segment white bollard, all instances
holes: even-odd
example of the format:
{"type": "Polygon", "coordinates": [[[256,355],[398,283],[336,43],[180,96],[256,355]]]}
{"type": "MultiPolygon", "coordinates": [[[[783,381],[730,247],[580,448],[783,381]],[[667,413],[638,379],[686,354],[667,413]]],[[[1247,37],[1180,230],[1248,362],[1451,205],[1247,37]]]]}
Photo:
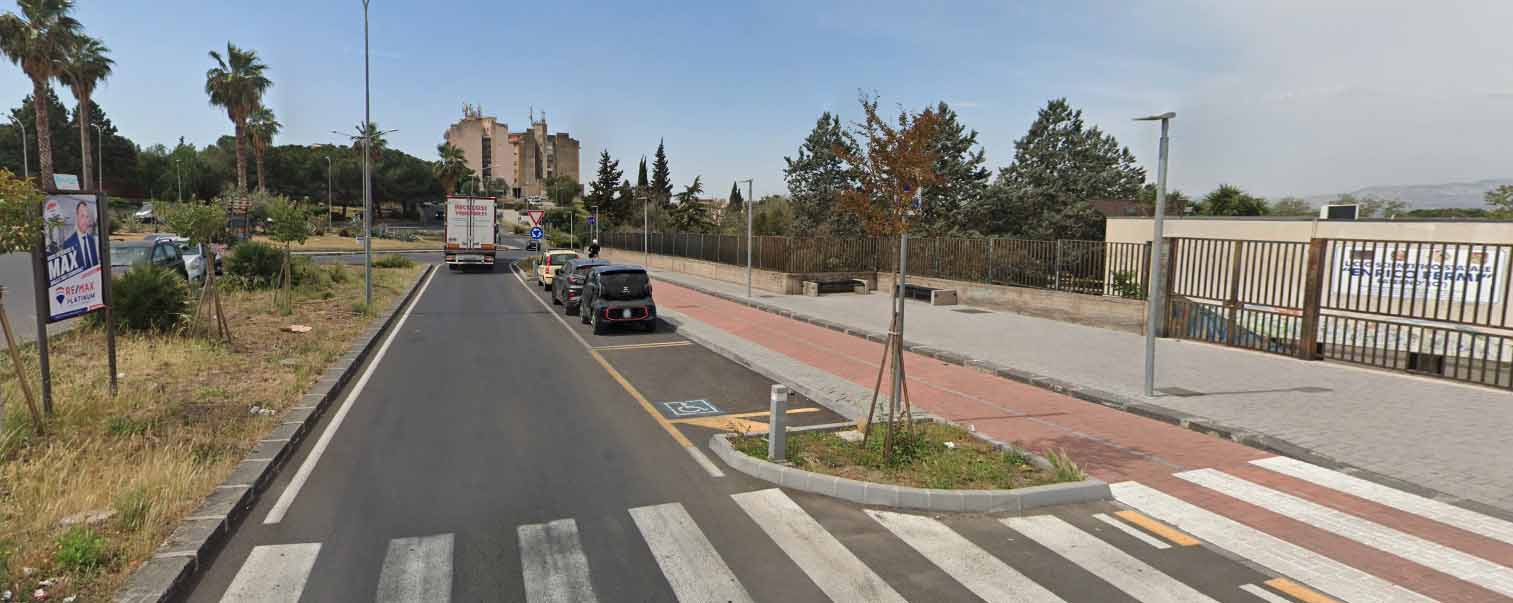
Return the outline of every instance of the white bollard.
{"type": "Polygon", "coordinates": [[[768,444],[768,460],[775,462],[781,462],[785,460],[786,444],[786,431],[785,420],[788,392],[787,386],[775,384],[771,386],[768,444]]]}

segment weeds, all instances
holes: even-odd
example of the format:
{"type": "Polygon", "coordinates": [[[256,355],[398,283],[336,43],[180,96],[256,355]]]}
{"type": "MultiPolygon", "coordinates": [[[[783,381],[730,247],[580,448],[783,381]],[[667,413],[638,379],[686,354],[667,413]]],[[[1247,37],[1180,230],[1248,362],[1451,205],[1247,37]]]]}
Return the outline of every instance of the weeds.
{"type": "Polygon", "coordinates": [[[144,487],[138,486],[116,497],[113,503],[113,507],[116,512],[116,519],[121,528],[130,532],[136,532],[144,526],[151,507],[151,502],[144,487]]]}
{"type": "Polygon", "coordinates": [[[58,538],[55,560],[63,569],[75,573],[90,573],[106,567],[111,562],[111,555],[106,539],[91,528],[83,526],[75,526],[67,531],[58,538]]]}
{"type": "Polygon", "coordinates": [[[386,254],[373,261],[374,268],[412,268],[416,263],[411,259],[405,256],[397,254],[386,254]]]}
{"type": "Polygon", "coordinates": [[[1060,449],[1046,450],[1044,455],[1054,468],[1057,482],[1072,482],[1085,480],[1087,476],[1085,472],[1060,449]]]}

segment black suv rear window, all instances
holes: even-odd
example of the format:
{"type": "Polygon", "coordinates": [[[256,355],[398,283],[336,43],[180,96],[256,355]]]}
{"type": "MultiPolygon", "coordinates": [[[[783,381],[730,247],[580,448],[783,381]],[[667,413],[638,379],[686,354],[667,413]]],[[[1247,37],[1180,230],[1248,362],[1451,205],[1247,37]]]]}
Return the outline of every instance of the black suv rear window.
{"type": "Polygon", "coordinates": [[[601,273],[600,280],[603,298],[613,300],[630,300],[648,297],[649,277],[644,271],[618,271],[601,273]]]}

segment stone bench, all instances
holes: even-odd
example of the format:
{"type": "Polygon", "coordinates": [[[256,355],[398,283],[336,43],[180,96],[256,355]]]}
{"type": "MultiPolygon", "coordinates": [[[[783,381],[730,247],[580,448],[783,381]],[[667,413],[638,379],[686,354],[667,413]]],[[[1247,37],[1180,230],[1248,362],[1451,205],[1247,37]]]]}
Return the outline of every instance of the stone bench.
{"type": "Polygon", "coordinates": [[[815,297],[823,294],[836,293],[851,293],[866,294],[870,290],[867,281],[860,279],[845,279],[841,280],[821,281],[803,281],[803,295],[815,297]]]}
{"type": "Polygon", "coordinates": [[[921,301],[926,301],[935,306],[958,305],[958,292],[953,289],[943,289],[914,284],[906,284],[904,286],[904,298],[909,299],[915,299],[921,301]]]}

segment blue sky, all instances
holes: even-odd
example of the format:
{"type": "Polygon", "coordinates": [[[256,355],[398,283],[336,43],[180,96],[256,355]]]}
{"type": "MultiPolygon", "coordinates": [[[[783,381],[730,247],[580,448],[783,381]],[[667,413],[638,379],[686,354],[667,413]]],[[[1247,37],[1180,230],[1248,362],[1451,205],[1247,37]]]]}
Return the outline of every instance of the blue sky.
{"type": "MultiPolygon", "coordinates": [[[[708,191],[722,196],[736,178],[755,177],[758,194],[781,191],[782,156],[792,155],[822,110],[855,120],[859,89],[912,109],[944,99],[976,130],[994,168],[1010,162],[1013,144],[1048,98],[1064,96],[1153,167],[1155,130],[1127,118],[1174,109],[1172,186],[1200,194],[1225,181],[1270,196],[1340,192],[1363,186],[1468,180],[1513,175],[1513,52],[1498,24],[1513,21],[1513,3],[1491,1],[1202,2],[1194,0],[1024,2],[770,1],[748,4],[713,2],[431,2],[373,0],[371,8],[373,115],[398,148],[428,159],[466,101],[520,129],[530,107],[546,111],[553,130],[569,132],[583,143],[582,178],[589,181],[599,150],[607,148],[633,178],[635,161],[664,137],[679,186],[702,174],[708,191]]],[[[267,99],[286,127],[280,142],[322,142],[362,121],[361,2],[266,0],[257,4],[184,0],[116,2],[80,0],[76,15],[115,52],[116,74],[95,97],[125,134],[142,144],[186,139],[202,145],[231,130],[223,114],[207,104],[202,89],[208,50],[233,42],[260,51],[276,84],[267,99]]],[[[14,107],[31,88],[18,67],[0,64],[0,103],[14,107]]]]}

